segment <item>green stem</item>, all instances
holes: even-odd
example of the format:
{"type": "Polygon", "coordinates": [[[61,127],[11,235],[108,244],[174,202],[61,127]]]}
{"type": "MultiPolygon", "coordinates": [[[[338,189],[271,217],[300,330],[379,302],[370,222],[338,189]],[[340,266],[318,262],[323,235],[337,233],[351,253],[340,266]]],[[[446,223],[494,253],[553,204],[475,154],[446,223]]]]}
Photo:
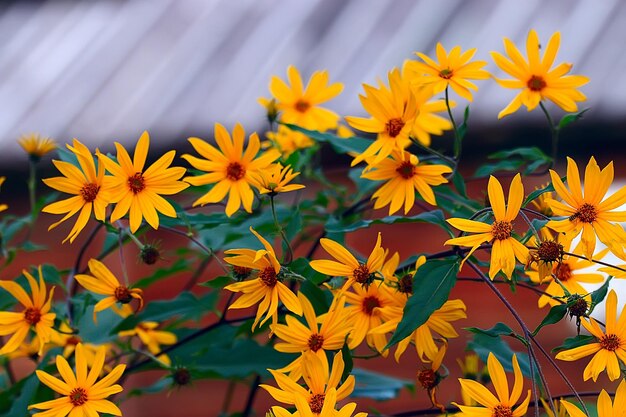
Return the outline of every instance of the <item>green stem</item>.
{"type": "Polygon", "coordinates": [[[457,125],[454,118],[452,113],[451,108],[449,101],[449,86],[446,86],[445,93],[445,102],[448,114],[451,122],[453,126],[454,135],[455,139],[454,148],[455,160],[458,160],[460,156],[462,148],[462,139],[459,134],[457,125]]]}
{"type": "Polygon", "coordinates": [[[545,115],[548,122],[550,126],[552,145],[551,146],[551,153],[552,161],[549,167],[550,168],[554,165],[557,157],[558,147],[559,134],[560,130],[558,126],[554,122],[552,118],[542,102],[540,102],[539,105],[545,115]]]}
{"type": "Polygon", "coordinates": [[[276,228],[279,232],[284,243],[287,249],[287,256],[284,262],[286,264],[290,264],[293,259],[293,252],[289,241],[283,228],[278,221],[275,208],[274,196],[270,194],[270,199],[271,209],[276,228]]]}
{"type": "Polygon", "coordinates": [[[414,139],[413,142],[415,144],[423,150],[436,156],[449,163],[453,166],[456,166],[456,160],[445,155],[429,147],[422,144],[418,141],[414,139]]]}
{"type": "Polygon", "coordinates": [[[29,196],[31,220],[31,230],[34,225],[36,217],[36,211],[35,207],[36,203],[36,191],[35,187],[36,181],[36,163],[31,159],[29,159],[29,175],[28,184],[29,196]]]}

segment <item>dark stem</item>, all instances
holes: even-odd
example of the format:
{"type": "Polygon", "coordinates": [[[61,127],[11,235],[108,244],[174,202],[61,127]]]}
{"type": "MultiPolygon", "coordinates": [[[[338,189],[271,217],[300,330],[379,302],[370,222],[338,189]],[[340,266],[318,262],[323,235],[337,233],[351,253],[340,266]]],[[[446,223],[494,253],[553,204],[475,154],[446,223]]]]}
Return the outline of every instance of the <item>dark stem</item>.
{"type": "Polygon", "coordinates": [[[261,379],[259,375],[256,375],[250,387],[250,390],[246,402],[245,407],[241,415],[243,417],[249,417],[253,411],[252,409],[254,402],[259,386],[261,379]]]}
{"type": "Polygon", "coordinates": [[[284,261],[284,263],[288,265],[293,259],[293,251],[291,247],[290,243],[283,228],[279,222],[276,213],[275,207],[274,196],[270,194],[270,202],[272,214],[274,220],[275,226],[279,232],[287,250],[287,255],[284,261]]]}

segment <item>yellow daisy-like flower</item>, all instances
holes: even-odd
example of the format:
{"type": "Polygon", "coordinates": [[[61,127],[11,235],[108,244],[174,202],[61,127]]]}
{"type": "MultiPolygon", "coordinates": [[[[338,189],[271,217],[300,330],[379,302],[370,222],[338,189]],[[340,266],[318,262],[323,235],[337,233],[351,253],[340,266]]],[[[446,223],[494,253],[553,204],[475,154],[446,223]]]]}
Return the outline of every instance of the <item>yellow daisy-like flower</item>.
{"type": "Polygon", "coordinates": [[[254,194],[251,185],[257,185],[255,177],[261,170],[266,168],[280,156],[279,152],[275,150],[270,150],[257,157],[260,147],[260,142],[257,133],[250,134],[248,145],[244,153],[245,132],[241,124],[237,123],[234,128],[232,138],[226,129],[221,124],[215,123],[215,139],[219,149],[198,138],[189,138],[189,142],[200,155],[207,159],[202,159],[186,154],[181,156],[195,168],[207,173],[193,177],[185,177],[184,180],[195,186],[210,184],[216,183],[212,189],[194,202],[194,206],[220,202],[228,193],[228,201],[226,205],[225,213],[229,217],[239,209],[242,204],[247,213],[251,213],[254,194]]]}
{"type": "Polygon", "coordinates": [[[606,325],[604,333],[598,323],[592,318],[581,318],[582,326],[596,338],[596,342],[560,352],[556,355],[556,359],[567,361],[574,361],[593,354],[595,354],[584,370],[583,377],[585,381],[591,378],[596,381],[599,374],[606,369],[608,377],[612,381],[621,377],[619,361],[626,363],[626,309],[623,309],[617,318],[617,296],[614,290],[610,290],[606,303],[606,325]]]}
{"type": "Polygon", "coordinates": [[[300,172],[294,172],[290,165],[284,167],[279,163],[275,163],[264,169],[260,170],[257,176],[258,187],[260,194],[267,194],[274,195],[281,193],[293,191],[305,188],[305,186],[301,184],[289,184],[292,180],[300,174],[300,172]]]}
{"type": "MultiPolygon", "coordinates": [[[[587,268],[595,264],[590,261],[572,256],[564,255],[561,261],[553,263],[549,269],[549,274],[542,277],[536,266],[531,270],[527,271],[527,274],[534,283],[541,284],[548,283],[548,287],[543,291],[546,293],[539,298],[538,303],[539,309],[547,305],[554,306],[560,304],[554,297],[564,300],[565,293],[562,287],[565,287],[570,294],[577,294],[584,297],[588,302],[592,302],[590,296],[585,288],[580,285],[580,283],[602,283],[605,279],[603,275],[598,273],[581,273],[581,269],[587,268]],[[558,279],[561,285],[554,280],[553,275],[558,279]]],[[[575,247],[573,254],[582,254],[582,242],[575,247]]],[[[607,253],[607,249],[594,256],[594,259],[599,260],[607,253]]],[[[564,252],[569,252],[569,241],[563,247],[564,252]]]]}
{"type": "Polygon", "coordinates": [[[283,125],[279,125],[276,132],[271,131],[266,133],[267,141],[263,141],[261,145],[263,149],[272,148],[280,152],[283,159],[287,158],[294,152],[301,149],[305,149],[315,145],[315,141],[308,136],[300,132],[294,131],[283,125]]]}
{"type": "Polygon", "coordinates": [[[350,126],[362,131],[377,134],[377,139],[361,154],[352,161],[351,167],[373,156],[372,164],[377,164],[389,155],[395,150],[402,150],[410,144],[409,135],[413,129],[413,125],[418,114],[417,103],[407,80],[403,79],[399,70],[395,69],[388,74],[389,88],[381,84],[379,89],[364,83],[365,96],[360,95],[360,100],[365,110],[370,114],[372,118],[367,118],[347,116],[346,120],[350,126]]]}
{"type": "MultiPolygon", "coordinates": [[[[597,403],[598,417],[621,417],[624,415],[626,400],[626,382],[623,378],[616,390],[613,402],[608,393],[603,389],[598,396],[597,403]]],[[[588,416],[573,404],[565,400],[561,400],[561,406],[565,408],[569,414],[570,417],[586,417],[588,416]]]]}
{"type": "Polygon", "coordinates": [[[305,399],[314,416],[319,416],[324,406],[326,397],[331,389],[336,389],[336,400],[339,401],[347,397],[354,390],[355,380],[353,375],[348,376],[343,383],[339,385],[345,366],[341,352],[335,354],[330,374],[327,359],[323,360],[312,352],[305,352],[302,356],[303,376],[308,389],[304,388],[292,379],[281,373],[273,370],[269,370],[278,384],[278,388],[264,384],[260,385],[276,400],[285,404],[296,404],[296,398],[301,397],[305,399]]]}
{"type": "Polygon", "coordinates": [[[497,397],[481,384],[474,380],[459,378],[462,390],[466,392],[468,396],[477,401],[480,406],[471,406],[461,405],[454,403],[453,404],[460,408],[463,416],[472,417],[484,417],[489,415],[495,417],[521,417],[526,415],[530,399],[530,390],[528,390],[527,396],[523,402],[514,409],[515,405],[522,395],[524,381],[522,374],[516,355],[514,353],[512,361],[515,379],[513,388],[509,396],[509,386],[505,372],[503,367],[493,353],[489,353],[487,364],[489,375],[496,391],[497,397]]]}
{"type": "MultiPolygon", "coordinates": [[[[329,311],[318,318],[311,303],[304,294],[299,292],[298,297],[301,304],[306,325],[297,320],[294,316],[288,315],[286,319],[286,324],[279,324],[272,326],[273,333],[284,342],[277,342],[273,347],[280,352],[293,353],[312,352],[318,356],[328,367],[326,351],[333,351],[341,349],[344,345],[346,337],[351,329],[345,309],[343,297],[335,297],[329,311]]],[[[302,355],[280,371],[289,371],[293,380],[298,380],[302,373],[302,355]]]]}
{"type": "Polygon", "coordinates": [[[277,312],[278,302],[282,301],[288,310],[298,315],[302,315],[302,307],[296,295],[284,284],[278,279],[281,267],[276,257],[274,250],[267,240],[260,236],[254,229],[250,228],[251,232],[258,238],[265,248],[257,251],[249,249],[232,249],[224,252],[228,257],[224,258],[225,262],[235,266],[258,271],[257,278],[228,285],[224,289],[234,292],[243,292],[242,296],[229,306],[229,309],[237,309],[250,307],[260,301],[252,328],[253,331],[258,323],[262,325],[271,318],[273,326],[277,325],[278,316],[277,312]],[[265,318],[260,322],[263,313],[267,313],[265,318]]]}
{"type": "Polygon", "coordinates": [[[121,284],[111,271],[101,262],[93,258],[88,261],[89,268],[92,275],[78,274],[74,277],[84,288],[97,294],[107,295],[107,297],[101,300],[94,306],[93,317],[96,323],[96,314],[118,303],[122,305],[130,303],[134,299],[139,300],[139,309],[143,309],[143,303],[142,290],[137,288],[133,289],[121,284]]]}
{"type": "Polygon", "coordinates": [[[508,39],[504,37],[504,46],[509,59],[497,52],[491,52],[492,57],[497,65],[515,79],[495,79],[502,87],[513,89],[523,89],[498,115],[498,119],[517,111],[523,103],[529,111],[536,108],[542,100],[548,99],[567,112],[574,112],[578,110],[576,102],[584,101],[587,97],[576,89],[590,81],[587,77],[579,75],[567,75],[574,64],[562,63],[551,69],[559,49],[560,43],[560,32],[554,33],[547,44],[543,58],[540,55],[540,44],[536,30],[531,30],[528,35],[526,43],[527,61],[513,43],[508,39]]]}
{"type": "Polygon", "coordinates": [[[567,240],[571,240],[582,232],[583,253],[589,260],[593,256],[596,244],[596,236],[618,257],[625,259],[624,244],[626,244],[626,232],[617,222],[626,221],[626,211],[613,211],[626,202],[626,186],[619,189],[616,193],[605,199],[606,194],[614,178],[613,163],[609,163],[604,169],[600,170],[595,158],[591,157],[585,171],[584,186],[584,196],[577,164],[574,160],[568,157],[567,176],[568,190],[555,171],[550,170],[550,175],[555,189],[562,202],[551,199],[547,201],[556,216],[569,216],[563,220],[551,220],[545,225],[558,232],[564,233],[567,240]]]}
{"type": "Polygon", "coordinates": [[[322,238],[319,244],[337,261],[327,260],[314,260],[310,262],[310,266],[318,272],[332,276],[347,277],[347,280],[343,286],[342,290],[347,288],[354,283],[369,286],[375,280],[377,272],[381,269],[384,259],[384,250],[381,246],[381,234],[378,233],[377,241],[365,264],[361,263],[345,248],[340,244],[328,238],[322,238]]]}
{"type": "Polygon", "coordinates": [[[133,233],[139,228],[143,219],[154,229],[158,229],[159,223],[159,213],[172,218],[177,216],[174,208],[162,195],[173,195],[187,188],[189,184],[179,180],[185,173],[185,168],[179,167],[170,167],[176,152],[172,150],[168,152],[147,168],[144,168],[149,148],[149,133],[145,130],[137,142],[132,160],[124,147],[115,141],[117,153],[117,163],[105,155],[101,156],[106,168],[114,177],[114,184],[113,193],[115,197],[113,202],[117,203],[111,214],[110,221],[114,222],[129,213],[130,229],[133,233]]]}
{"type": "Polygon", "coordinates": [[[524,196],[524,191],[519,172],[511,182],[508,199],[508,203],[505,207],[504,193],[501,184],[495,177],[491,176],[488,183],[488,196],[495,221],[491,224],[460,218],[452,218],[447,220],[450,224],[461,231],[477,233],[473,235],[464,236],[447,240],[445,245],[458,245],[472,248],[465,258],[463,262],[482,244],[486,242],[492,242],[489,276],[492,280],[501,269],[510,280],[515,266],[515,258],[525,264],[528,259],[529,250],[512,236],[513,226],[513,221],[518,215],[524,196]]]}
{"type": "Polygon", "coordinates": [[[289,85],[277,76],[272,77],[269,88],[272,95],[276,100],[276,107],[280,112],[280,122],[288,124],[294,124],[307,129],[323,131],[336,127],[339,119],[337,114],[319,105],[339,95],[343,89],[343,84],[339,83],[329,84],[328,71],[315,71],[305,89],[298,69],[290,65],[287,70],[289,85]]]}
{"type": "MultiPolygon", "coordinates": [[[[6,204],[0,204],[0,212],[4,211],[8,209],[8,205],[6,204]]],[[[0,177],[0,188],[5,181],[7,177],[0,177]]]]}
{"type": "Polygon", "coordinates": [[[123,390],[121,386],[114,383],[123,375],[126,365],[122,364],[118,365],[107,375],[98,381],[105,361],[105,349],[101,348],[98,352],[93,364],[89,370],[82,344],[77,344],[76,349],[76,365],[74,373],[65,358],[60,355],[56,356],[56,365],[63,381],[41,370],[36,371],[37,376],[42,383],[62,395],[57,399],[29,405],[28,409],[38,409],[47,411],[35,413],[33,417],[66,417],[69,413],[70,417],[83,416],[98,417],[100,412],[117,416],[122,416],[121,410],[114,404],[106,398],[123,390]]]}
{"type": "Polygon", "coordinates": [[[474,61],[470,62],[476,52],[475,48],[466,51],[461,54],[461,47],[457,46],[453,47],[448,54],[442,44],[438,43],[436,47],[437,62],[423,53],[418,52],[414,53],[421,58],[424,62],[410,61],[409,66],[409,70],[415,74],[416,78],[415,83],[432,85],[434,95],[443,91],[449,86],[460,96],[471,102],[473,99],[471,90],[478,90],[477,86],[469,80],[488,79],[491,75],[481,68],[486,65],[486,61],[474,61]]]}
{"type": "Polygon", "coordinates": [[[0,356],[17,350],[28,334],[30,329],[34,330],[39,340],[39,354],[43,352],[44,345],[50,341],[54,320],[57,314],[49,312],[54,291],[54,286],[50,291],[46,300],[47,292],[40,265],[38,269],[39,277],[39,284],[27,270],[22,271],[28,282],[31,289],[30,297],[20,285],[11,281],[0,280],[0,287],[7,291],[26,308],[21,312],[0,312],[0,336],[12,335],[0,350],[0,356]]]}
{"type": "Polygon", "coordinates": [[[61,220],[49,226],[48,230],[51,230],[77,213],[78,217],[72,229],[63,242],[69,240],[71,244],[86,225],[92,213],[97,220],[104,221],[106,216],[105,210],[108,204],[114,199],[112,192],[114,185],[113,177],[105,175],[105,167],[100,156],[97,168],[96,167],[93,156],[87,147],[74,138],[72,146],[66,145],[69,150],[76,156],[80,169],[69,162],[53,160],[54,164],[63,176],[43,179],[44,183],[54,189],[74,196],[51,204],[43,208],[42,212],[54,214],[66,214],[61,220]]]}
{"type": "Polygon", "coordinates": [[[443,165],[420,164],[418,157],[408,152],[395,150],[388,157],[376,164],[369,167],[362,173],[361,177],[371,180],[386,181],[372,196],[376,201],[374,206],[375,210],[389,205],[389,215],[395,214],[404,204],[404,215],[408,213],[414,205],[416,190],[425,201],[432,205],[436,205],[436,199],[431,187],[449,182],[443,175],[453,171],[450,167],[443,165]]]}
{"type": "MultiPolygon", "coordinates": [[[[161,345],[174,345],[177,341],[177,336],[172,332],[157,330],[159,323],[152,321],[140,322],[134,329],[118,332],[119,337],[127,337],[138,336],[141,341],[148,349],[151,353],[155,355],[162,351],[161,345]]],[[[162,354],[156,357],[167,366],[171,366],[171,361],[167,354],[162,354]]]]}
{"type": "Polygon", "coordinates": [[[337,394],[337,390],[331,387],[326,394],[323,406],[320,413],[314,414],[305,397],[300,395],[296,396],[295,404],[297,411],[293,414],[281,407],[277,406],[272,407],[272,413],[277,417],[367,417],[367,413],[361,412],[358,413],[353,416],[353,413],[356,407],[356,403],[349,403],[343,406],[340,410],[336,410],[337,394]]]}
{"type": "Polygon", "coordinates": [[[26,151],[33,160],[38,161],[42,157],[57,148],[56,142],[52,139],[47,137],[43,137],[37,133],[23,134],[18,140],[19,145],[26,151]]]}

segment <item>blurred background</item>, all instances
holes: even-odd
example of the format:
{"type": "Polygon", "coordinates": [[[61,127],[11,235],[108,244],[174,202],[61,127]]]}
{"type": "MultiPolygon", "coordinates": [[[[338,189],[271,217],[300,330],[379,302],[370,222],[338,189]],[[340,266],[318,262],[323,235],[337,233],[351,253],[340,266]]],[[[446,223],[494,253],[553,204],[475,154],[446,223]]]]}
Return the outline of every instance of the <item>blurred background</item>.
{"type": "MultiPolygon", "coordinates": [[[[2,1],[0,5],[0,175],[8,176],[0,197],[14,211],[25,209],[27,156],[15,142],[20,135],[33,132],[54,138],[61,146],[75,137],[89,146],[110,153],[114,141],[133,146],[143,129],[151,132],[151,160],[167,149],[188,150],[186,138],[193,135],[211,140],[215,121],[230,127],[241,121],[248,132],[267,129],[264,110],[256,98],[269,95],[268,86],[272,74],[285,78],[287,65],[295,65],[307,80],[315,70],[328,69],[331,82],[342,82],[345,91],[326,105],[341,115],[365,115],[358,98],[363,83],[373,84],[418,51],[433,55],[437,41],[446,47],[479,48],[475,58],[488,61],[487,70],[501,77],[488,51],[503,51],[502,37],[507,37],[523,49],[528,31],[536,28],[543,43],[556,31],[561,31],[562,43],[556,62],[574,62],[572,73],[586,75],[592,80],[580,90],[589,98],[580,108],[590,108],[583,120],[563,132],[560,148],[560,173],[566,155],[575,156],[582,168],[593,152],[601,166],[616,158],[617,187],[622,185],[626,172],[621,156],[626,148],[626,56],[624,49],[626,3],[618,0],[589,1],[495,0],[310,0],[290,1],[268,0],[112,0],[72,1],[54,0],[46,1],[2,1]]],[[[464,156],[469,167],[484,161],[489,151],[522,145],[537,146],[549,154],[550,138],[546,120],[539,111],[528,113],[523,109],[499,121],[496,114],[517,94],[487,80],[477,82],[464,156]]],[[[213,415],[206,410],[218,410],[227,387],[216,382],[206,382],[166,395],[136,399],[121,405],[126,416],[170,416],[185,404],[187,417],[213,415]]],[[[466,298],[471,326],[488,327],[494,325],[492,295],[475,292],[476,284],[468,283],[456,287],[453,296],[466,298]]],[[[428,404],[424,391],[413,394],[403,391],[401,404],[364,401],[360,411],[370,406],[390,413],[428,404]]],[[[546,312],[535,309],[536,296],[522,292],[513,301],[516,307],[530,311],[529,322],[535,325],[546,312]]],[[[414,377],[416,360],[407,353],[395,375],[410,381],[414,377]]],[[[403,235],[385,243],[405,256],[411,255],[402,242],[415,238],[406,227],[403,235]]],[[[547,345],[572,334],[573,328],[564,326],[549,334],[547,345]]],[[[440,398],[445,401],[454,399],[458,388],[451,382],[440,398]]],[[[265,392],[258,393],[259,411],[273,404],[265,392]]],[[[435,147],[448,147],[451,135],[433,139],[435,147]]],[[[579,375],[586,360],[569,367],[570,375],[579,375]]],[[[238,386],[234,397],[244,402],[248,389],[238,386]]],[[[390,368],[389,361],[365,365],[375,370],[390,368]]],[[[560,118],[563,112],[548,102],[553,117],[560,118]]],[[[45,262],[46,253],[33,256],[32,263],[45,262]]],[[[48,215],[42,222],[42,233],[51,221],[48,215]]],[[[457,98],[459,115],[466,103],[457,98]]],[[[456,377],[459,371],[452,361],[449,366],[456,377]]],[[[555,391],[566,392],[566,387],[557,383],[555,391]]],[[[57,244],[64,235],[58,233],[52,238],[57,244]]],[[[475,194],[485,187],[475,184],[475,194]]],[[[462,355],[461,348],[455,349],[453,355],[462,355]]],[[[147,383],[139,376],[134,383],[147,383]]],[[[597,389],[590,383],[581,388],[597,389]]]]}

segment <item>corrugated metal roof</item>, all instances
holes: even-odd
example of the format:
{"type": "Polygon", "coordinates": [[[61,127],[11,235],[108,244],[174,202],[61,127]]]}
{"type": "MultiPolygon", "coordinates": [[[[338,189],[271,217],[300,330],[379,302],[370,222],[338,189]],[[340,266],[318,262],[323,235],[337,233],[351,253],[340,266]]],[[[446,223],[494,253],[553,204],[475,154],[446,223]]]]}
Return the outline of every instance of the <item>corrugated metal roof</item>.
{"type": "MultiPolygon", "coordinates": [[[[75,136],[92,146],[111,148],[112,139],[133,144],[142,130],[148,129],[155,140],[175,138],[182,141],[187,133],[210,136],[216,120],[230,126],[239,120],[250,130],[263,128],[263,112],[256,102],[258,96],[268,95],[267,85],[272,74],[284,76],[287,65],[294,64],[308,77],[315,69],[329,69],[331,80],[345,83],[345,91],[328,106],[342,114],[363,114],[358,99],[362,82],[371,83],[418,50],[431,54],[438,40],[446,46],[479,47],[477,57],[490,61],[488,50],[502,50],[503,35],[522,46],[529,28],[536,28],[543,42],[556,30],[562,31],[562,46],[557,60],[575,62],[574,73],[586,74],[593,81],[582,89],[589,97],[588,105],[607,117],[621,117],[626,107],[626,57],[623,47],[626,2],[607,0],[601,2],[524,0],[487,1],[337,0],[282,1],[274,0],[52,1],[3,3],[0,7],[0,142],[5,162],[18,151],[15,139],[22,133],[36,131],[64,142],[75,136]]],[[[475,96],[472,115],[483,123],[496,123],[496,114],[515,94],[484,80],[475,96]]],[[[529,117],[523,111],[514,118],[529,117]]],[[[495,71],[494,63],[487,68],[495,71]]]]}

